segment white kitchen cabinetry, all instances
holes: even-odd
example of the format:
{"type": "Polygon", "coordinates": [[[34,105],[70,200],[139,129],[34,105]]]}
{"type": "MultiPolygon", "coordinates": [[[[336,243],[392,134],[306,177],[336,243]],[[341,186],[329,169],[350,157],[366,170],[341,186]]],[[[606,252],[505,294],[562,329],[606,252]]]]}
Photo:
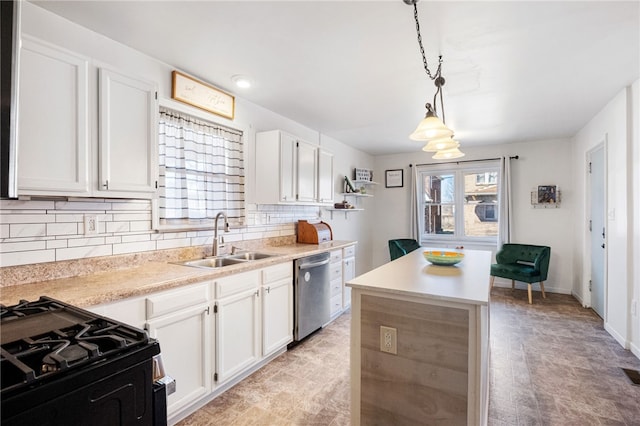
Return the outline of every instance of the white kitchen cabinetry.
{"type": "Polygon", "coordinates": [[[342,253],[342,249],[336,250],[330,252],[330,263],[329,267],[330,285],[330,317],[333,319],[343,312],[343,276],[342,253]]]}
{"type": "Polygon", "coordinates": [[[157,105],[155,84],[130,77],[108,69],[99,69],[99,111],[100,133],[99,141],[100,149],[99,177],[101,190],[129,192],[143,192],[151,193],[155,192],[158,175],[157,105]]]}
{"type": "Polygon", "coordinates": [[[279,130],[256,133],[256,180],[255,203],[260,204],[309,204],[328,203],[332,202],[333,182],[333,159],[330,153],[320,150],[318,146],[305,141],[279,130]]]}
{"type": "Polygon", "coordinates": [[[88,310],[99,315],[113,319],[138,328],[142,329],[145,327],[146,319],[146,303],[144,297],[136,297],[113,302],[106,303],[89,307],[88,310]]]}
{"type": "Polygon", "coordinates": [[[156,85],[95,65],[91,59],[35,38],[23,35],[20,64],[18,131],[18,195],[78,196],[151,198],[156,191],[157,169],[157,112],[156,85]]]}
{"type": "Polygon", "coordinates": [[[343,249],[342,271],[343,275],[342,277],[343,297],[342,304],[343,302],[343,309],[347,309],[351,304],[351,288],[343,284],[356,277],[355,276],[355,246],[350,246],[343,249]]]}
{"type": "Polygon", "coordinates": [[[318,149],[318,202],[325,204],[333,205],[334,190],[333,173],[333,154],[322,149],[318,149]]]}
{"type": "Polygon", "coordinates": [[[262,357],[268,356],[293,341],[293,268],[289,262],[262,269],[262,357]]]}
{"type": "Polygon", "coordinates": [[[146,298],[147,322],[145,327],[151,337],[159,339],[162,359],[166,373],[176,380],[176,392],[168,396],[167,407],[169,416],[209,393],[211,389],[211,322],[209,294],[209,283],[205,282],[151,295],[146,298]]]}
{"type": "Polygon", "coordinates": [[[18,132],[18,195],[66,195],[77,196],[89,194],[89,161],[90,149],[88,99],[88,77],[89,59],[45,42],[23,36],[20,58],[18,132]]]}
{"type": "Polygon", "coordinates": [[[256,270],[225,277],[215,281],[216,300],[215,304],[216,320],[216,372],[215,377],[218,384],[225,382],[237,374],[247,369],[260,360],[260,354],[260,271],[256,270]]]}

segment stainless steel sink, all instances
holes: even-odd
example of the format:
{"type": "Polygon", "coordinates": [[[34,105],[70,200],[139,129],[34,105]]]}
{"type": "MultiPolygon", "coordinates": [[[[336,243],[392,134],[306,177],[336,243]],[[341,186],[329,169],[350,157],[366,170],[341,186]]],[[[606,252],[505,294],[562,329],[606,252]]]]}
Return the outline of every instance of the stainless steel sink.
{"type": "Polygon", "coordinates": [[[241,253],[229,256],[229,258],[234,259],[240,259],[244,261],[248,261],[264,259],[272,257],[277,256],[276,254],[272,254],[259,252],[243,252],[245,253],[241,253]]]}
{"type": "Polygon", "coordinates": [[[232,258],[226,257],[214,257],[208,258],[188,261],[182,263],[183,265],[188,266],[206,268],[219,268],[238,264],[246,262],[246,260],[232,258]]]}

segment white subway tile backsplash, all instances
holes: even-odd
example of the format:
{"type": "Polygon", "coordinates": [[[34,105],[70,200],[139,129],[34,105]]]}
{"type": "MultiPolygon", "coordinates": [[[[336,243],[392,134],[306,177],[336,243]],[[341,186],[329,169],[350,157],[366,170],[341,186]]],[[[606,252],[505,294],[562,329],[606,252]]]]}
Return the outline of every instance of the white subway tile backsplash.
{"type": "Polygon", "coordinates": [[[151,251],[156,250],[156,241],[148,241],[146,242],[136,242],[117,244],[113,244],[113,254],[124,254],[129,253],[151,251]]]}
{"type": "MultiPolygon", "coordinates": [[[[193,231],[165,232],[158,233],[151,229],[151,201],[145,200],[95,199],[71,198],[63,201],[0,200],[0,249],[1,257],[0,266],[8,266],[141,252],[182,247],[211,245],[213,240],[213,222],[209,229],[193,231]],[[84,235],[84,218],[86,214],[98,215],[98,235],[84,235]]],[[[260,206],[248,204],[246,210],[247,225],[235,225],[228,234],[219,229],[219,235],[223,235],[226,243],[231,243],[270,237],[295,235],[295,224],[299,218],[317,218],[319,211],[318,207],[270,206],[260,206]]]]}
{"type": "Polygon", "coordinates": [[[3,253],[0,256],[0,267],[14,266],[28,264],[37,263],[52,262],[56,260],[55,255],[55,250],[33,250],[29,251],[23,251],[3,253]]]}
{"type": "Polygon", "coordinates": [[[5,223],[13,224],[20,223],[30,223],[34,224],[45,223],[50,223],[55,222],[55,215],[45,214],[2,214],[0,217],[0,222],[5,223]]]}
{"type": "Polygon", "coordinates": [[[75,235],[79,234],[78,225],[77,223],[49,223],[45,226],[47,227],[46,231],[47,235],[51,236],[66,235],[75,235]]]}
{"type": "Polygon", "coordinates": [[[9,238],[39,237],[43,237],[46,236],[46,224],[11,224],[10,229],[9,238]]]}
{"type": "Polygon", "coordinates": [[[111,245],[101,245],[97,246],[88,246],[67,248],[55,249],[55,260],[58,261],[68,260],[82,258],[86,258],[104,256],[108,256],[113,254],[111,245]]]}

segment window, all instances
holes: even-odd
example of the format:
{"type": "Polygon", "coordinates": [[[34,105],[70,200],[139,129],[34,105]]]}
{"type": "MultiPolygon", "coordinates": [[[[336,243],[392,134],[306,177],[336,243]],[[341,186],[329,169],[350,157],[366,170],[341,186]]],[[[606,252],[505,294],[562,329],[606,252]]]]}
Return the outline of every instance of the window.
{"type": "Polygon", "coordinates": [[[498,162],[479,165],[459,165],[451,164],[423,166],[418,171],[418,188],[421,198],[418,203],[422,241],[429,243],[452,240],[463,241],[494,242],[498,234],[498,162]]]}
{"type": "Polygon", "coordinates": [[[206,223],[209,227],[212,220],[219,211],[224,211],[227,215],[230,223],[240,224],[244,222],[244,162],[242,132],[202,120],[165,108],[161,108],[159,123],[159,162],[160,178],[158,208],[159,225],[196,225],[206,223]]]}

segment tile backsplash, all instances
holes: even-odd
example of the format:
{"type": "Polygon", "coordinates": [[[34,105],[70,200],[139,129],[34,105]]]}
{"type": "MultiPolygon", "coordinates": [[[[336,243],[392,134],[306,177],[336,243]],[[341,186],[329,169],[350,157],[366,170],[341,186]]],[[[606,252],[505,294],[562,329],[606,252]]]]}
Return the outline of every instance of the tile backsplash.
{"type": "MultiPolygon", "coordinates": [[[[202,230],[171,232],[157,232],[152,229],[152,209],[150,200],[96,199],[69,199],[65,200],[0,200],[0,267],[4,267],[118,255],[208,245],[213,242],[213,222],[211,230],[202,230]],[[85,233],[85,219],[87,215],[97,218],[97,233],[85,233]]],[[[298,219],[312,220],[319,218],[319,208],[315,206],[246,205],[246,224],[239,228],[232,228],[230,233],[225,233],[225,241],[229,244],[243,241],[295,235],[295,225],[298,219]]]]}

